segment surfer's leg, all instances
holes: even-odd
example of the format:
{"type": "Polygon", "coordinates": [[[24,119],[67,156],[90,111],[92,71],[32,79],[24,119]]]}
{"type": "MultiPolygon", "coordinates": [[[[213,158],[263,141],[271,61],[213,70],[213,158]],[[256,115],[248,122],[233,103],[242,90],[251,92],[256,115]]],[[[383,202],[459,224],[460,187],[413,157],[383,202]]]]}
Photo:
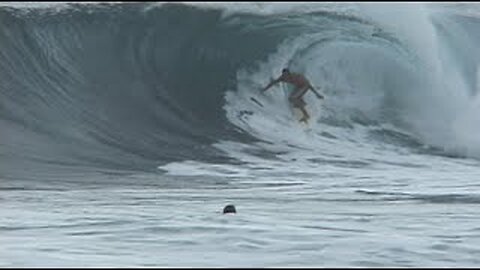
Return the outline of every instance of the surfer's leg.
{"type": "Polygon", "coordinates": [[[310,117],[308,113],[305,108],[305,105],[301,106],[298,106],[298,107],[302,112],[304,114],[304,118],[303,116],[301,120],[300,118],[300,121],[304,121],[306,122],[310,117]]]}
{"type": "Polygon", "coordinates": [[[305,108],[306,104],[304,100],[300,97],[301,98],[291,99],[290,100],[291,103],[294,108],[298,108],[303,114],[303,117],[299,120],[306,122],[310,117],[308,113],[305,108]]]}
{"type": "Polygon", "coordinates": [[[303,106],[301,102],[304,100],[301,100],[302,93],[302,89],[297,88],[290,94],[289,99],[290,103],[294,106],[292,107],[298,107],[303,106]]]}
{"type": "Polygon", "coordinates": [[[304,116],[300,119],[300,121],[304,121],[306,122],[310,117],[308,113],[305,108],[306,104],[302,97],[306,92],[308,90],[308,86],[307,88],[299,88],[294,91],[289,97],[289,101],[291,102],[292,106],[297,108],[300,109],[304,116]]]}

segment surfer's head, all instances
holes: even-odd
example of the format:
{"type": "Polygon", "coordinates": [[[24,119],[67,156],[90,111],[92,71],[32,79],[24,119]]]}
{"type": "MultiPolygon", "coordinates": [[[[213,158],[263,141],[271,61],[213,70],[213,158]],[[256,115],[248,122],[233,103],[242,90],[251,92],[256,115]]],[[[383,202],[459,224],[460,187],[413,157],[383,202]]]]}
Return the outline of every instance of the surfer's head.
{"type": "Polygon", "coordinates": [[[284,68],[283,70],[282,68],[282,74],[289,74],[290,72],[288,68],[284,68]]]}
{"type": "Polygon", "coordinates": [[[234,205],[230,204],[226,206],[225,206],[223,210],[223,214],[234,213],[236,213],[236,210],[234,205]]]}

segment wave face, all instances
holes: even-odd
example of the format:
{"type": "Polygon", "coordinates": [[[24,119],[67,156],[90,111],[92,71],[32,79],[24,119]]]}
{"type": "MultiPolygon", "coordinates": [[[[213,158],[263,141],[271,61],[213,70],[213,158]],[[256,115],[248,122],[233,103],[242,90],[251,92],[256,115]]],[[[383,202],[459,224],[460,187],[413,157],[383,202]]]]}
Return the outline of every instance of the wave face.
{"type": "Polygon", "coordinates": [[[82,169],[150,171],[167,162],[193,159],[216,163],[237,162],[215,146],[216,142],[228,140],[246,142],[257,140],[281,142],[296,125],[286,102],[286,87],[261,95],[257,91],[286,66],[295,71],[304,73],[328,97],[322,103],[307,94],[306,99],[314,117],[313,132],[342,141],[356,138],[355,127],[367,128],[369,144],[384,142],[434,154],[479,158],[480,154],[479,126],[480,120],[480,105],[477,95],[480,33],[478,29],[479,20],[464,6],[449,5],[437,6],[418,4],[414,11],[411,4],[357,4],[331,5],[320,3],[276,5],[272,4],[235,5],[121,4],[69,5],[63,8],[49,7],[44,9],[3,6],[0,11],[0,177],[15,178],[52,171],[82,169]],[[252,96],[262,103],[263,107],[251,101],[252,96]]]}

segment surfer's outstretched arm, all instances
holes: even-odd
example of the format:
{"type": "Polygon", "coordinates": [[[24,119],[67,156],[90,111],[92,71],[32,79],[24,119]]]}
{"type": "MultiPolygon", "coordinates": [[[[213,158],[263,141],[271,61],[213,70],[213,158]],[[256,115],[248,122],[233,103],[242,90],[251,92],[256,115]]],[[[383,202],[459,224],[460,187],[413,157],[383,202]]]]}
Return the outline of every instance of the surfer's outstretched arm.
{"type": "Polygon", "coordinates": [[[312,85],[310,85],[309,89],[310,89],[314,92],[317,97],[317,98],[322,99],[324,99],[324,96],[320,94],[316,91],[312,85]]]}
{"type": "Polygon", "coordinates": [[[282,76],[279,77],[279,78],[272,81],[265,87],[262,90],[262,92],[264,92],[268,90],[269,88],[278,83],[282,81],[282,76]]]}

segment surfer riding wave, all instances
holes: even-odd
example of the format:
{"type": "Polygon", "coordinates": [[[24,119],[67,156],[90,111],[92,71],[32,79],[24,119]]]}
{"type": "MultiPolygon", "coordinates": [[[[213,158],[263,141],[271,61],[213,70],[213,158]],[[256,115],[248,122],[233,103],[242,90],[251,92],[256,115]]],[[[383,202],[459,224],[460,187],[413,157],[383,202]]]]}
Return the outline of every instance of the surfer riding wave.
{"type": "Polygon", "coordinates": [[[310,117],[308,113],[305,108],[306,102],[302,99],[308,90],[312,90],[319,99],[324,99],[324,96],[318,93],[307,79],[301,74],[290,72],[288,68],[284,68],[280,77],[270,82],[266,87],[261,90],[264,92],[274,85],[278,83],[283,82],[289,83],[295,86],[295,90],[289,95],[289,100],[293,107],[300,109],[304,116],[299,120],[306,123],[310,117]]]}

